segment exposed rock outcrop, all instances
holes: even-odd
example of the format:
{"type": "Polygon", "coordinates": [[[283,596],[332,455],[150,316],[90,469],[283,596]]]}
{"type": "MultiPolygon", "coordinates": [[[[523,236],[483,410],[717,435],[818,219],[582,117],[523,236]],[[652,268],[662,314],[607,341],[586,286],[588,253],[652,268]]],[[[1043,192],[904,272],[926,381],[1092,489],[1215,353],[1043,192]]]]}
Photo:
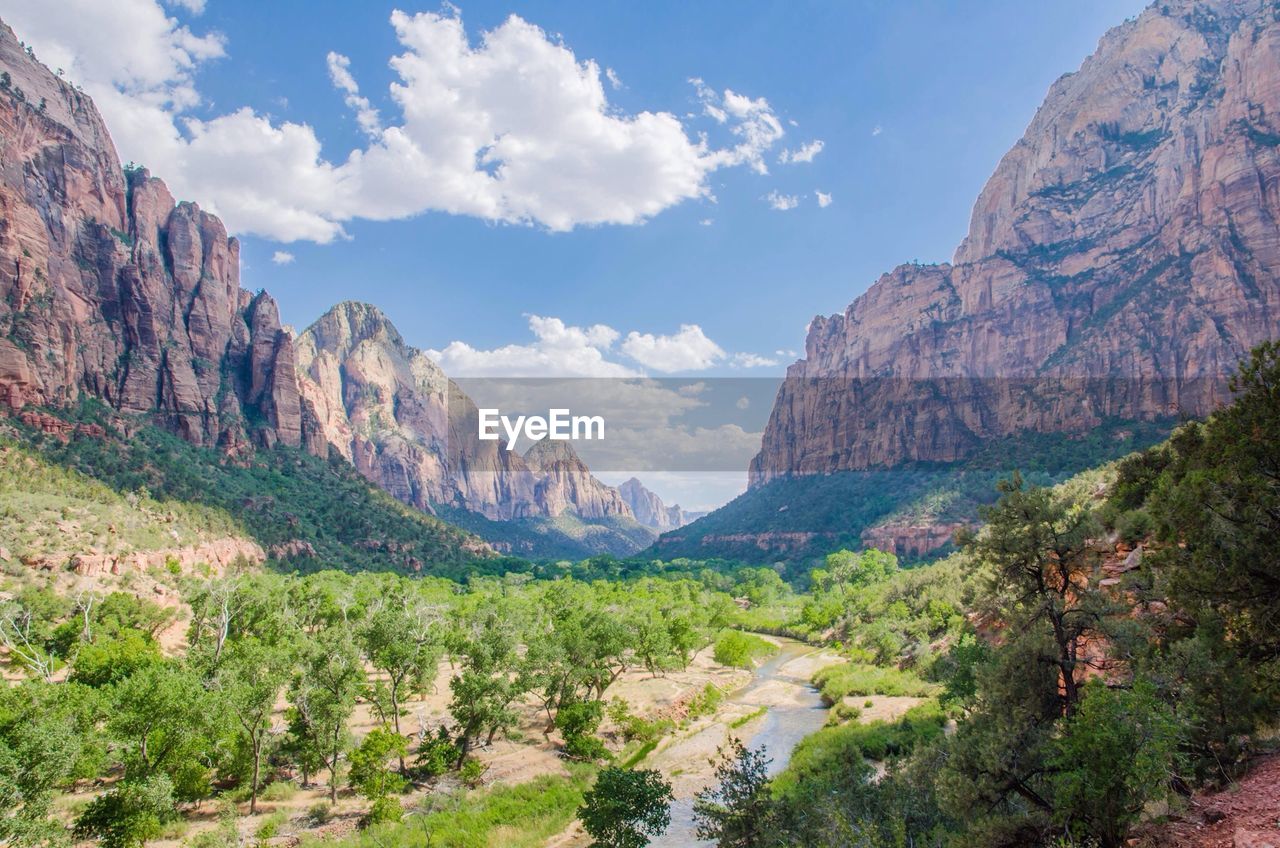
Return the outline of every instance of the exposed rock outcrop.
{"type": "Polygon", "coordinates": [[[476,440],[476,407],[422,351],[408,345],[384,313],[369,304],[346,302],[334,307],[297,338],[299,381],[304,399],[316,412],[322,436],[365,475],[399,499],[424,510],[438,504],[461,507],[497,520],[559,515],[569,510],[587,519],[632,515],[617,491],[595,479],[566,442],[538,442],[523,455],[505,449],[505,443],[476,440]]]}
{"type": "Polygon", "coordinates": [[[1109,31],[1079,71],[1057,80],[1021,140],[1005,155],[975,204],[970,231],[950,265],[903,265],[884,276],[840,314],[813,320],[803,359],[790,367],[752,467],[753,486],[781,476],[962,459],[985,439],[1026,431],[1085,432],[1106,420],[1206,414],[1226,398],[1225,377],[1254,344],[1280,336],[1280,25],[1274,4],[1257,0],[1170,0],[1109,31]]]}
{"type": "Polygon", "coordinates": [[[633,477],[618,486],[618,491],[631,510],[639,523],[663,532],[684,526],[705,513],[688,513],[677,504],[668,507],[657,494],[648,489],[637,478],[633,477]]]}
{"type": "Polygon", "coordinates": [[[269,294],[243,291],[239,284],[239,247],[217,218],[190,202],[176,203],[162,182],[142,169],[123,171],[104,123],[90,99],[59,79],[20,46],[12,30],[0,23],[0,404],[16,410],[28,405],[67,406],[88,395],[126,413],[151,413],[165,426],[193,443],[237,451],[253,444],[321,447],[310,433],[298,395],[293,346],[269,294]]]}

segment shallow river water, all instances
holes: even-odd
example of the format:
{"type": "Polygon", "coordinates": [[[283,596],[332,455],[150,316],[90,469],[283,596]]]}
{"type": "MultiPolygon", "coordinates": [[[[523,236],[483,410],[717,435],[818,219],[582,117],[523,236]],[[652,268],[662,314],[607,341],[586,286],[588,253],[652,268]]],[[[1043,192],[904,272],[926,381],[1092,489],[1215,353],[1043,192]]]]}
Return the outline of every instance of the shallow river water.
{"type": "MultiPolygon", "coordinates": [[[[782,640],[780,651],[757,668],[751,680],[727,699],[755,710],[764,705],[769,709],[760,723],[752,722],[760,728],[742,741],[753,750],[763,747],[771,761],[768,768],[770,775],[777,774],[785,768],[793,751],[802,739],[820,729],[826,720],[827,710],[818,692],[807,679],[789,674],[787,666],[804,656],[815,652],[814,648],[792,640],[782,640]],[[785,690],[785,697],[779,698],[779,688],[785,690]]],[[[666,832],[649,844],[660,848],[682,848],[686,846],[714,846],[713,842],[696,840],[693,820],[693,796],[683,797],[677,796],[671,805],[671,823],[666,832]]],[[[723,726],[716,726],[703,732],[724,733],[723,726]]]]}

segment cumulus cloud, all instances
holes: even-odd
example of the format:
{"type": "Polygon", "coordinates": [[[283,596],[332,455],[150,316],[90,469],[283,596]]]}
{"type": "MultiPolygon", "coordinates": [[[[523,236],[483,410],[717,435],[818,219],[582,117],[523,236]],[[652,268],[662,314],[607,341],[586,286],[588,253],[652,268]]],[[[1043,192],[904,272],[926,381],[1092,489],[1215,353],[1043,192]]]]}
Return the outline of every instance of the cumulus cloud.
{"type": "Polygon", "coordinates": [[[769,192],[765,197],[771,208],[777,211],[788,211],[796,208],[799,204],[799,197],[795,195],[787,195],[774,190],[769,192]]]}
{"type": "Polygon", "coordinates": [[[285,265],[292,264],[296,258],[294,254],[286,251],[275,251],[271,258],[272,264],[281,265],[285,265]]]}
{"type": "Polygon", "coordinates": [[[815,191],[815,195],[819,208],[827,208],[833,201],[832,195],[829,193],[825,193],[821,191],[815,191]]]}
{"type": "Polygon", "coordinates": [[[620,336],[616,330],[601,324],[585,327],[567,325],[559,318],[528,315],[528,323],[535,340],[526,344],[510,344],[488,350],[476,348],[462,341],[454,341],[442,349],[424,351],[449,375],[455,377],[624,377],[637,376],[638,372],[621,364],[606,360],[605,354],[620,336]]]}
{"type": "Polygon", "coordinates": [[[373,107],[368,99],[360,95],[359,87],[350,71],[350,61],[347,56],[330,51],[326,59],[331,80],[335,86],[344,93],[344,102],[353,112],[362,131],[371,137],[376,138],[381,134],[381,124],[378,111],[373,107]]]}
{"type": "Polygon", "coordinates": [[[194,15],[199,15],[203,13],[206,4],[206,0],[166,0],[167,4],[171,6],[184,9],[194,15]]]}
{"type": "MultiPolygon", "coordinates": [[[[625,334],[607,325],[575,326],[555,317],[527,315],[528,326],[533,339],[491,348],[476,347],[464,341],[456,340],[441,348],[424,351],[452,377],[580,377],[623,378],[640,377],[654,373],[666,374],[704,370],[726,364],[736,368],[754,368],[778,365],[778,360],[752,353],[728,353],[696,324],[685,323],[672,335],[632,331],[625,334]]],[[[701,388],[699,383],[686,384],[683,390],[692,396],[701,388]]]]}
{"type": "Polygon", "coordinates": [[[741,352],[734,355],[732,363],[735,367],[746,368],[769,367],[778,365],[778,360],[752,353],[741,352]]]}
{"type": "Polygon", "coordinates": [[[803,145],[796,149],[785,149],[780,153],[778,161],[784,164],[811,163],[814,159],[824,148],[824,142],[819,139],[803,145]]]}
{"type": "Polygon", "coordinates": [[[725,359],[727,353],[706,335],[697,324],[683,324],[677,333],[670,335],[630,332],[620,347],[623,353],[648,368],[665,373],[706,369],[725,359]]]}
{"type": "MultiPolygon", "coordinates": [[[[123,158],[140,162],[168,181],[177,196],[194,198],[224,218],[230,230],[286,241],[326,242],[345,235],[343,224],[354,219],[389,220],[435,211],[562,231],[580,226],[639,223],[680,202],[709,196],[708,175],[722,168],[741,166],[766,174],[765,157],[785,133],[767,100],[694,83],[720,139],[717,143],[665,110],[625,113],[608,102],[605,85],[614,81],[594,60],[580,60],[567,45],[516,15],[472,40],[455,8],[442,13],[392,13],[390,20],[401,51],[389,60],[395,76],[382,109],[361,88],[350,60],[338,52],[327,55],[328,75],[369,140],[338,159],[324,156],[320,139],[309,124],[279,121],[245,107],[205,119],[191,114],[202,101],[193,79],[199,66],[226,54],[224,38],[216,33],[198,35],[168,15],[157,0],[63,0],[59,15],[47,14],[46,0],[10,0],[4,16],[52,67],[61,67],[98,102],[123,158]]],[[[196,10],[200,0],[180,0],[185,9],[196,10]]]]}

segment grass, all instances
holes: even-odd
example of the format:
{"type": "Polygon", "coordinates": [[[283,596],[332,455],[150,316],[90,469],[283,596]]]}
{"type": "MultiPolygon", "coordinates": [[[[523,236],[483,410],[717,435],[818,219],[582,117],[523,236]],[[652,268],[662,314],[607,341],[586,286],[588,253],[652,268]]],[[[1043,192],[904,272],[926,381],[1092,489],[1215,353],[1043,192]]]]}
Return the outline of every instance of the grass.
{"type": "Polygon", "coordinates": [[[806,786],[821,785],[823,779],[846,768],[848,763],[862,759],[882,761],[908,753],[918,745],[935,739],[943,733],[945,714],[934,700],[912,707],[903,717],[892,723],[878,721],[867,724],[846,724],[824,728],[801,741],[794,751],[787,767],[771,784],[775,797],[783,797],[796,792],[802,792],[806,786]]]}
{"type": "Polygon", "coordinates": [[[732,729],[737,729],[743,726],[757,718],[763,716],[768,712],[768,708],[763,706],[746,715],[740,717],[730,722],[729,727],[732,729]]]}
{"type": "Polygon", "coordinates": [[[401,848],[534,848],[561,831],[572,821],[594,774],[594,768],[573,765],[570,776],[543,776],[522,784],[427,798],[423,803],[432,805],[410,812],[401,823],[376,825],[363,832],[338,841],[321,840],[305,836],[301,846],[340,846],[344,848],[384,848],[391,845],[401,848]]]}
{"type": "Polygon", "coordinates": [[[829,704],[836,704],[848,695],[861,696],[875,695],[896,696],[929,697],[938,693],[938,687],[921,679],[911,672],[860,663],[846,663],[841,665],[831,666],[821,670],[814,675],[813,682],[820,690],[825,701],[829,704]]]}
{"type": "Polygon", "coordinates": [[[636,750],[621,760],[618,764],[621,768],[632,768],[644,760],[657,746],[659,740],[650,740],[645,742],[636,750]]]}

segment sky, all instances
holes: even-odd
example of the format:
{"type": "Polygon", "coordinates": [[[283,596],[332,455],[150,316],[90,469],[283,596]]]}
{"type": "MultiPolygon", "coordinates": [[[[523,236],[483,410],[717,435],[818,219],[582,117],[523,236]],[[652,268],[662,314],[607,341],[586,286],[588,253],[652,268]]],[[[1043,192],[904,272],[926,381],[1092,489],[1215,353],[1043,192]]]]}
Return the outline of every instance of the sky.
{"type": "Polygon", "coordinates": [[[1054,79],[1077,68],[1106,30],[1142,10],[1137,0],[745,2],[459,2],[458,6],[324,0],[0,0],[0,16],[50,65],[95,97],[123,159],[145,165],[183,198],[219,214],[242,242],[242,284],[274,294],[285,321],[301,330],[339,300],[364,300],[383,308],[409,343],[428,351],[451,376],[647,376],[776,377],[801,353],[811,317],[841,311],[881,274],[906,261],[948,261],[967,229],[971,204],[1003,153],[1018,139],[1054,79]]]}

